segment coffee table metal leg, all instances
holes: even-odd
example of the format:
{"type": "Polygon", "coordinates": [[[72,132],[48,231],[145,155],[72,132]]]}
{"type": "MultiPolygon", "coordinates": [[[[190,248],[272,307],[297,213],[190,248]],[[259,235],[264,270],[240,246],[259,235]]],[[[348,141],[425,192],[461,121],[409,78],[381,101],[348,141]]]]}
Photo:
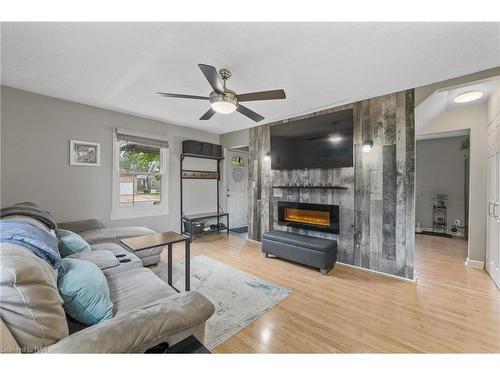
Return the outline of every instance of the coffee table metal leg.
{"type": "Polygon", "coordinates": [[[168,283],[170,286],[174,286],[172,284],[172,244],[168,244],[168,283]]]}
{"type": "Polygon", "coordinates": [[[185,289],[186,291],[190,291],[190,240],[186,240],[185,243],[185,289]]]}

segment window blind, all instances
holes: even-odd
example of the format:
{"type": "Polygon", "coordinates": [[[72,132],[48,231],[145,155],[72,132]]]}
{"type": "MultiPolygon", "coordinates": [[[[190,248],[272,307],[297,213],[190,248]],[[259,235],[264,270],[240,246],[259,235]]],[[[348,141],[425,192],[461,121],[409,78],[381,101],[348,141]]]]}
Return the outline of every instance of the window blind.
{"type": "Polygon", "coordinates": [[[154,147],[165,148],[169,147],[168,141],[151,138],[142,137],[138,136],[121,133],[117,131],[116,136],[117,134],[117,140],[138,145],[154,147]]]}

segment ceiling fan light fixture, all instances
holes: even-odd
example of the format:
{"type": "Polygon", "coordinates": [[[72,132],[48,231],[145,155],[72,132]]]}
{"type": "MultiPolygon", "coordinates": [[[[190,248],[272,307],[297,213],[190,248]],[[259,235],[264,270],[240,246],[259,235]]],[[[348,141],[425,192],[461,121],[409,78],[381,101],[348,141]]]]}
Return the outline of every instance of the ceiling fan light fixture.
{"type": "Polygon", "coordinates": [[[216,111],[218,113],[225,114],[229,114],[235,111],[236,109],[236,105],[230,102],[227,102],[222,101],[218,102],[215,102],[211,103],[211,105],[212,109],[216,111]]]}
{"type": "Polygon", "coordinates": [[[222,94],[217,93],[213,92],[210,96],[209,100],[211,108],[218,113],[225,114],[229,114],[233,112],[237,109],[237,99],[235,95],[230,92],[226,92],[222,94]]]}

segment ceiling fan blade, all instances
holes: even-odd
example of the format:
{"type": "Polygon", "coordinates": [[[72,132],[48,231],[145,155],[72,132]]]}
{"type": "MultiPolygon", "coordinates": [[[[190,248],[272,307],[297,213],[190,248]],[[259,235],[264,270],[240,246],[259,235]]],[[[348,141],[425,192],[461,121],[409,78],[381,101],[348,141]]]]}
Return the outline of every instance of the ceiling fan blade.
{"type": "Polygon", "coordinates": [[[255,121],[258,122],[262,121],[264,118],[264,117],[246,107],[240,104],[237,108],[237,111],[255,121]]]}
{"type": "Polygon", "coordinates": [[[159,92],[156,94],[161,95],[167,97],[179,98],[192,99],[197,99],[208,100],[208,97],[202,96],[191,95],[179,94],[169,93],[159,92]]]}
{"type": "Polygon", "coordinates": [[[211,108],[201,116],[199,120],[209,120],[216,112],[211,108]]]}
{"type": "Polygon", "coordinates": [[[282,88],[277,90],[272,90],[256,92],[241,94],[237,95],[238,101],[241,102],[249,101],[268,100],[285,99],[286,97],[285,91],[282,88]]]}
{"type": "Polygon", "coordinates": [[[208,65],[202,64],[198,64],[199,67],[201,71],[204,75],[214,90],[215,91],[219,93],[223,93],[224,89],[218,73],[215,67],[208,65]]]}

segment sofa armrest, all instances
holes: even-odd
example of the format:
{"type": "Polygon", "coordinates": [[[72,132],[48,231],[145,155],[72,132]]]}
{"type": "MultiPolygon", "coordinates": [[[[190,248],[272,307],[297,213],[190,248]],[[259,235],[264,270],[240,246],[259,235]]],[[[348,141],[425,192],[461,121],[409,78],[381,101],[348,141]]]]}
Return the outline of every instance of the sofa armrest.
{"type": "Polygon", "coordinates": [[[41,352],[56,353],[140,353],[165,341],[167,337],[175,335],[204,323],[214,313],[214,305],[197,291],[191,291],[164,298],[152,305],[147,306],[143,309],[116,316],[111,319],[85,329],[66,337],[55,344],[47,347],[41,352]]]}
{"type": "Polygon", "coordinates": [[[96,219],[90,219],[86,220],[74,221],[70,222],[58,223],[58,227],[62,229],[68,230],[77,233],[79,233],[90,230],[101,229],[105,227],[102,222],[96,219]]]}

